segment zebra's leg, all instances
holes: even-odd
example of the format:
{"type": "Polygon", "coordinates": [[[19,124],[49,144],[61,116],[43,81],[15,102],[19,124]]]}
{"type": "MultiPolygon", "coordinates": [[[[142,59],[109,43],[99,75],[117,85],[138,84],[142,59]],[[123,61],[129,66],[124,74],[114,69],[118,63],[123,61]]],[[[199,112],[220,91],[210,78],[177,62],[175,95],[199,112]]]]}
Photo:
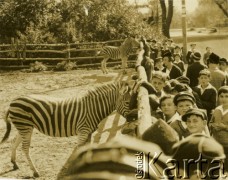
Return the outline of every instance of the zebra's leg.
{"type": "Polygon", "coordinates": [[[11,159],[12,165],[13,163],[13,168],[14,170],[19,169],[19,168],[16,162],[16,150],[20,143],[21,143],[22,139],[19,133],[18,134],[13,141],[12,150],[11,159]]]}
{"type": "Polygon", "coordinates": [[[78,146],[77,144],[78,147],[86,144],[88,141],[90,137],[90,135],[91,133],[87,131],[80,131],[78,134],[78,146]]]}
{"type": "Polygon", "coordinates": [[[123,74],[126,74],[128,72],[126,71],[127,65],[127,58],[124,57],[121,59],[122,63],[123,74]]]}
{"type": "Polygon", "coordinates": [[[20,133],[23,134],[22,137],[22,148],[24,152],[29,164],[31,169],[33,172],[33,176],[35,177],[39,177],[39,174],[30,156],[30,154],[29,150],[31,142],[31,138],[33,130],[33,128],[29,128],[25,130],[22,130],[24,131],[20,133]]]}
{"type": "Polygon", "coordinates": [[[101,67],[102,71],[104,74],[108,74],[108,73],[106,65],[108,58],[104,58],[101,63],[101,67]]]}

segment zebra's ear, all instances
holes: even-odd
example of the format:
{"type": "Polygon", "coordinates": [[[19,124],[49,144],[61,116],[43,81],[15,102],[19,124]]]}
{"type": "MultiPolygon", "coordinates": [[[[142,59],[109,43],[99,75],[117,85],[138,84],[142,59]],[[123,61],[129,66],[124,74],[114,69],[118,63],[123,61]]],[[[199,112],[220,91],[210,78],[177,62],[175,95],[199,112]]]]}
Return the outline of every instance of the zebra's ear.
{"type": "Polygon", "coordinates": [[[121,88],[120,92],[121,90],[121,94],[130,93],[131,89],[131,88],[128,82],[126,81],[122,81],[121,84],[122,84],[121,88]]]}

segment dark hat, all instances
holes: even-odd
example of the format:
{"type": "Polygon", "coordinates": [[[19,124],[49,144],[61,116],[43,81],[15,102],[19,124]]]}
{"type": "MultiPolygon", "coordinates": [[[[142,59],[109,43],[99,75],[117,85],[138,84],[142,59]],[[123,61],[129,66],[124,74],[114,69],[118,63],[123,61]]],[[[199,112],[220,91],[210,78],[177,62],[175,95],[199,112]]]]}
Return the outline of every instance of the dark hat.
{"type": "Polygon", "coordinates": [[[199,76],[204,75],[208,76],[209,77],[210,77],[210,73],[211,74],[209,70],[208,69],[204,69],[199,72],[199,76]]]}
{"type": "Polygon", "coordinates": [[[174,100],[173,100],[175,105],[179,104],[178,103],[178,102],[188,100],[192,102],[194,105],[196,101],[194,96],[189,92],[185,91],[181,92],[179,92],[176,96],[175,94],[174,100]]]}
{"type": "MultiPolygon", "coordinates": [[[[224,151],[223,146],[219,143],[212,137],[210,137],[201,133],[194,133],[173,145],[173,147],[172,147],[175,152],[173,156],[171,157],[174,159],[178,162],[180,162],[179,167],[181,169],[186,168],[186,164],[183,161],[183,159],[193,159],[195,160],[199,158],[199,155],[203,155],[202,159],[207,159],[208,161],[214,159],[225,159],[225,155],[224,151]]],[[[192,169],[193,167],[194,169],[198,167],[199,166],[188,166],[192,169]]],[[[207,169],[211,167],[206,166],[206,170],[207,169]]],[[[190,170],[189,168],[188,171],[190,170]]]]}
{"type": "Polygon", "coordinates": [[[214,64],[219,64],[220,58],[218,55],[212,52],[209,56],[208,58],[208,62],[214,64]]]}
{"type": "Polygon", "coordinates": [[[207,120],[207,116],[205,111],[197,108],[192,108],[194,109],[190,109],[182,116],[182,120],[185,122],[186,122],[188,117],[192,115],[196,115],[201,117],[203,121],[204,120],[207,120]]]}
{"type": "Polygon", "coordinates": [[[166,57],[172,57],[172,53],[168,50],[166,50],[163,54],[162,56],[163,58],[166,57]]]}
{"type": "Polygon", "coordinates": [[[187,91],[188,89],[187,85],[186,85],[182,83],[179,83],[177,84],[173,87],[171,91],[175,91],[180,92],[187,91]]]}
{"type": "Polygon", "coordinates": [[[188,77],[184,76],[181,76],[175,79],[181,83],[183,83],[189,85],[190,83],[190,79],[188,77]]]}
{"type": "Polygon", "coordinates": [[[174,53],[173,56],[174,57],[178,56],[181,57],[180,53],[174,53]]]}
{"type": "Polygon", "coordinates": [[[158,42],[154,39],[152,40],[150,41],[154,43],[158,42]]]}
{"type": "Polygon", "coordinates": [[[219,64],[220,63],[224,63],[222,62],[226,63],[227,66],[228,62],[226,58],[220,58],[219,64]]]}
{"type": "Polygon", "coordinates": [[[180,49],[180,46],[177,45],[173,48],[176,49],[180,49]]]}
{"type": "Polygon", "coordinates": [[[170,126],[163,120],[161,119],[159,119],[149,127],[142,135],[142,140],[151,142],[159,145],[159,146],[163,151],[166,155],[171,155],[173,154],[173,150],[169,147],[171,147],[180,140],[175,130],[170,126]]]}
{"type": "Polygon", "coordinates": [[[171,39],[166,40],[172,42],[174,41],[171,39]]]}
{"type": "Polygon", "coordinates": [[[195,60],[200,60],[201,58],[201,53],[199,52],[196,52],[192,53],[190,57],[195,60]]]}

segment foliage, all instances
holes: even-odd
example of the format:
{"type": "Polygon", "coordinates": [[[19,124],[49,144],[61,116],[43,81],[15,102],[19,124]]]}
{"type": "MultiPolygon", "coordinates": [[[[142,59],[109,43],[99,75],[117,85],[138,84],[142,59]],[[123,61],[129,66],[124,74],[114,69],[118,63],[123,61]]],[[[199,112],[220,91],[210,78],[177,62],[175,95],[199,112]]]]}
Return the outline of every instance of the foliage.
{"type": "Polygon", "coordinates": [[[199,3],[198,7],[194,13],[194,15],[193,13],[190,20],[193,27],[209,27],[216,26],[219,24],[217,23],[222,23],[225,16],[224,15],[221,10],[217,7],[214,1],[215,0],[200,0],[199,3]]]}
{"type": "Polygon", "coordinates": [[[0,35],[1,39],[7,39],[7,37],[16,37],[18,36],[18,32],[23,33],[24,33],[26,29],[30,24],[31,23],[37,24],[38,23],[42,20],[41,16],[45,13],[46,5],[45,0],[3,0],[0,6],[0,22],[1,26],[0,31],[0,35]]]}
{"type": "Polygon", "coordinates": [[[63,61],[59,63],[58,63],[55,68],[54,70],[57,71],[68,71],[73,69],[76,68],[76,63],[74,62],[67,61],[63,61]]]}
{"type": "Polygon", "coordinates": [[[35,72],[46,71],[48,69],[46,65],[45,65],[41,62],[36,61],[35,63],[31,63],[30,66],[30,70],[29,68],[30,72],[35,72]]]}
{"type": "Polygon", "coordinates": [[[142,20],[143,18],[142,14],[138,12],[134,6],[128,4],[126,0],[120,0],[116,1],[108,0],[62,0],[58,1],[54,0],[3,0],[0,6],[0,22],[1,26],[0,31],[1,43],[10,43],[12,37],[14,38],[18,38],[29,43],[59,43],[89,41],[104,41],[114,39],[120,39],[125,37],[130,34],[134,35],[138,34],[143,35],[148,34],[152,35],[156,34],[157,30],[154,26],[149,25],[142,20]]]}

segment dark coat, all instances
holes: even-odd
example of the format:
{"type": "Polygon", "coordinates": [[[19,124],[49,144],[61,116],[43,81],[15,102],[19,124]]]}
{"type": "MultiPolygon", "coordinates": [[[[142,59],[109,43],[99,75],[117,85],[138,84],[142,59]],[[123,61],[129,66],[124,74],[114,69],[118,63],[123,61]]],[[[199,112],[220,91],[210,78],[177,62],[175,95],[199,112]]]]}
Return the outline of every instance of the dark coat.
{"type": "MultiPolygon", "coordinates": [[[[169,74],[170,79],[175,79],[181,76],[182,76],[183,72],[182,74],[182,71],[177,65],[173,64],[172,68],[169,74]]],[[[166,68],[165,68],[161,71],[166,72],[166,68]]]]}
{"type": "Polygon", "coordinates": [[[199,72],[204,69],[207,68],[206,66],[201,64],[200,62],[194,62],[193,64],[189,65],[187,69],[186,76],[187,77],[190,79],[190,87],[192,88],[198,85],[198,82],[199,72]]]}
{"type": "Polygon", "coordinates": [[[193,88],[193,92],[194,90],[198,95],[201,101],[203,108],[207,110],[207,114],[209,121],[211,117],[211,114],[212,110],[216,107],[217,97],[217,90],[212,86],[211,88],[205,89],[205,90],[202,95],[201,92],[201,91],[199,87],[197,86],[193,88]]]}

